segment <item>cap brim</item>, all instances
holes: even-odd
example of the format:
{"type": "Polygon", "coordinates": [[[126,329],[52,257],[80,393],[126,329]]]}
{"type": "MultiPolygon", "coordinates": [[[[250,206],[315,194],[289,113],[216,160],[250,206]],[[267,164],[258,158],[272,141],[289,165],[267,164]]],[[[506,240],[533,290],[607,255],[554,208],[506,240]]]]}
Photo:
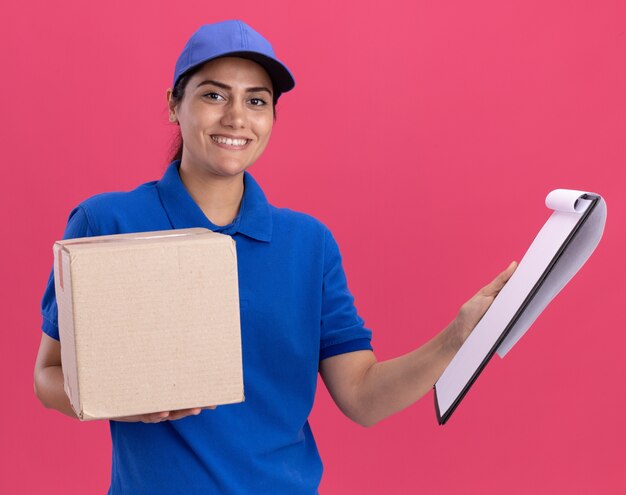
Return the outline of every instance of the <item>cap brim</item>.
{"type": "Polygon", "coordinates": [[[256,62],[265,68],[272,81],[274,87],[275,99],[281,94],[292,90],[295,86],[295,80],[287,67],[276,59],[267,56],[261,53],[252,51],[235,51],[218,55],[199,62],[188,68],[182,73],[178,77],[176,81],[183,75],[193,68],[212,60],[228,56],[245,58],[256,62]]]}
{"type": "Polygon", "coordinates": [[[282,93],[292,90],[295,86],[295,80],[286,66],[276,59],[271,58],[263,54],[256,52],[241,51],[237,52],[232,52],[224,56],[239,56],[250,59],[258,63],[264,67],[272,79],[273,82],[276,87],[275,89],[282,93]]]}

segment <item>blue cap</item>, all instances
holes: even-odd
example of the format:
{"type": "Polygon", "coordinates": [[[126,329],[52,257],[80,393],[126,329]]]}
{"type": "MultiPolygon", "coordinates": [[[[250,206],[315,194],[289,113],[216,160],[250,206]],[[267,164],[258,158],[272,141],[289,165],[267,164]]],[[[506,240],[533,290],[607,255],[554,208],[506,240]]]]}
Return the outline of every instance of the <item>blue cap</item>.
{"type": "Polygon", "coordinates": [[[272,80],[276,100],[282,93],[294,89],[295,81],[290,71],[275,55],[271,44],[260,34],[240,20],[227,20],[201,26],[191,37],[186,44],[176,63],[174,75],[174,87],[182,75],[189,70],[210,60],[223,56],[236,56],[252,60],[264,67],[272,80]]]}

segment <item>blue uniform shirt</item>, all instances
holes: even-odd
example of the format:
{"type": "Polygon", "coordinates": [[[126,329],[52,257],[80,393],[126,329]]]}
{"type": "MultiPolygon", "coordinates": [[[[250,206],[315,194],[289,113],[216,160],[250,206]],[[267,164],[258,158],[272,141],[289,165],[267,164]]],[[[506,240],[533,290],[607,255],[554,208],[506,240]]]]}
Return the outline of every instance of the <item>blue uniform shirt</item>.
{"type": "MultiPolygon", "coordinates": [[[[100,193],[80,203],[70,213],[64,237],[69,238],[196,227],[203,227],[232,236],[237,243],[245,402],[202,411],[201,415],[153,424],[110,421],[112,440],[112,476],[109,494],[273,494],[315,494],[321,478],[322,465],[308,421],[315,394],[319,361],[330,356],[357,350],[371,349],[371,332],[358,315],[348,288],[337,243],[326,225],[306,214],[270,205],[258,184],[248,172],[244,172],[244,192],[239,214],[230,225],[222,226],[212,224],[189,194],[179,176],[180,160],[169,165],[161,180],[148,182],[131,191],[100,193]]],[[[57,310],[53,276],[51,272],[41,305],[44,332],[58,341],[57,310]]]]}

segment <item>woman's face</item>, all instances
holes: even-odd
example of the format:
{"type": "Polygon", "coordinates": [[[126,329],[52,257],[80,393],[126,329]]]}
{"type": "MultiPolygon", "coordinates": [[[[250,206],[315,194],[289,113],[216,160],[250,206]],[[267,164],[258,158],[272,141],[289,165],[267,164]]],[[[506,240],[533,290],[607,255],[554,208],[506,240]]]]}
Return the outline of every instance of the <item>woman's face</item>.
{"type": "Polygon", "coordinates": [[[182,164],[196,168],[217,176],[233,176],[242,172],[256,161],[268,144],[273,124],[272,94],[273,89],[270,77],[262,66],[250,60],[237,57],[223,57],[208,62],[189,79],[182,99],[175,107],[171,97],[171,89],[167,94],[171,114],[175,114],[180,126],[183,142],[182,164]]]}

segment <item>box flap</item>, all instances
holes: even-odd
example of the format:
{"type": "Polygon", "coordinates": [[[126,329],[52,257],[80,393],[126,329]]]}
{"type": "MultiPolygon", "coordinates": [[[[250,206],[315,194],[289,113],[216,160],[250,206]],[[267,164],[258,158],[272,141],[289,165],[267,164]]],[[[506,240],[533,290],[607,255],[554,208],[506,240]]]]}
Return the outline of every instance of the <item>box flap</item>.
{"type": "Polygon", "coordinates": [[[111,242],[135,241],[157,239],[162,240],[177,239],[183,236],[212,234],[213,235],[222,236],[223,234],[216,233],[208,229],[200,227],[195,228],[163,230],[159,231],[138,232],[87,237],[59,240],[54,243],[65,249],[74,245],[97,244],[111,242]]]}

